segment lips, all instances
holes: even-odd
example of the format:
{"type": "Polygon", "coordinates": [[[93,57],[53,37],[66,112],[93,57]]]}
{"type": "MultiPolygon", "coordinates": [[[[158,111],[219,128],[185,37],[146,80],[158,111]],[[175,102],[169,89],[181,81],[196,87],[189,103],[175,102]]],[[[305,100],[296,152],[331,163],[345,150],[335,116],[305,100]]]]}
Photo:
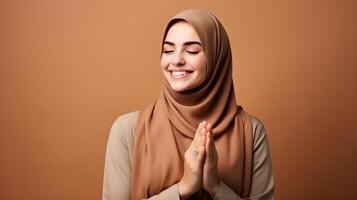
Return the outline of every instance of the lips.
{"type": "Polygon", "coordinates": [[[171,73],[171,77],[176,80],[178,80],[186,78],[192,73],[192,71],[186,70],[172,70],[171,73]]]}

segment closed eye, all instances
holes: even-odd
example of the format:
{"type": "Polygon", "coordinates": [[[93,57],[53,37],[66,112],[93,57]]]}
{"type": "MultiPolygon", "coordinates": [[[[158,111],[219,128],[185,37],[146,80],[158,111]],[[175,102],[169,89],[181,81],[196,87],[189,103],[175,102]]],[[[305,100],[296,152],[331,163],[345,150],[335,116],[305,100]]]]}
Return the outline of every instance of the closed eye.
{"type": "Polygon", "coordinates": [[[163,53],[168,54],[174,52],[171,50],[164,50],[163,53]]]}
{"type": "Polygon", "coordinates": [[[200,52],[196,51],[186,51],[190,54],[198,54],[200,52]]]}

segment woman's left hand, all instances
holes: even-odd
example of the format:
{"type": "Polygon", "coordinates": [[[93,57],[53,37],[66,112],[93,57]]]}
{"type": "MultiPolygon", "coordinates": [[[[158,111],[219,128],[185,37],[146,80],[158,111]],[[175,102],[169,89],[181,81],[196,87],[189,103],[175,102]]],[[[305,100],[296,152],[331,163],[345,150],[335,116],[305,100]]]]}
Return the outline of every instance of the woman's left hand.
{"type": "Polygon", "coordinates": [[[203,187],[213,198],[216,193],[219,187],[220,181],[217,170],[218,160],[218,155],[214,142],[214,140],[212,132],[212,125],[208,123],[207,122],[206,129],[206,140],[205,147],[206,153],[205,160],[203,168],[203,187]]]}

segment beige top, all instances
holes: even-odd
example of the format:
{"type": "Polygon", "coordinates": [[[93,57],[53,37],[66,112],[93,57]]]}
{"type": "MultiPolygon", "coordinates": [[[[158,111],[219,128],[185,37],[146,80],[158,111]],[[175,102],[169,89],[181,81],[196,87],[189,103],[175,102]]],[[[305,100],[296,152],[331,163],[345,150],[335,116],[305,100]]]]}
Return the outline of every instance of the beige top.
{"type": "MultiPolygon", "coordinates": [[[[131,195],[131,170],[132,154],[134,139],[133,135],[139,111],[135,111],[120,116],[116,119],[111,128],[107,144],[104,173],[102,200],[129,200],[131,195]]],[[[250,199],[269,200],[274,200],[274,183],[271,160],[267,135],[262,122],[257,118],[252,115],[253,139],[253,175],[251,193],[250,199]]],[[[221,181],[220,187],[215,197],[218,200],[243,200],[235,192],[222,182],[221,181]]],[[[180,200],[176,183],[170,187],[149,199],[152,200],[180,200]]]]}

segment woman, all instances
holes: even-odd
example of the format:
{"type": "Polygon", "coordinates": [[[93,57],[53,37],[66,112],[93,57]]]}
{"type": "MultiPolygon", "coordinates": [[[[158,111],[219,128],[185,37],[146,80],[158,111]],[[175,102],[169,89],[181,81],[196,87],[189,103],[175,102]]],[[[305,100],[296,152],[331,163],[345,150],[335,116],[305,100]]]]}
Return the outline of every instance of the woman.
{"type": "Polygon", "coordinates": [[[161,93],[156,101],[142,110],[120,116],[113,124],[108,141],[106,155],[103,191],[103,199],[245,199],[274,199],[274,184],[268,142],[262,122],[236,105],[232,76],[232,60],[229,39],[223,27],[216,17],[208,12],[201,10],[191,9],[179,13],[169,21],[164,30],[160,63],[165,82],[161,93]]]}

